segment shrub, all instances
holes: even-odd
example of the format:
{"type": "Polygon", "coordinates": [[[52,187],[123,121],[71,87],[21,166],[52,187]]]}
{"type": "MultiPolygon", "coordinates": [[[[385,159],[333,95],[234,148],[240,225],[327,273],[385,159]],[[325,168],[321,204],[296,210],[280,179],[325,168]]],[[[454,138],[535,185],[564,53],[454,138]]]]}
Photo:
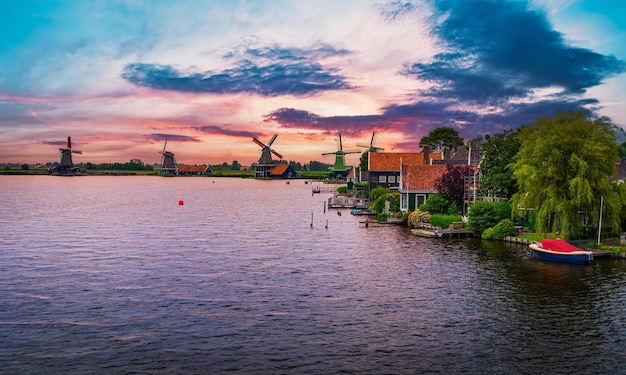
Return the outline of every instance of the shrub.
{"type": "Polygon", "coordinates": [[[500,221],[496,210],[492,204],[486,202],[478,201],[471,205],[469,211],[468,230],[476,236],[481,236],[483,231],[488,228],[493,227],[500,221]]]}
{"type": "Polygon", "coordinates": [[[462,220],[460,215],[444,215],[438,214],[436,215],[431,215],[430,218],[430,223],[434,226],[441,228],[447,228],[454,222],[458,222],[462,220]]]}
{"type": "Polygon", "coordinates": [[[408,225],[411,227],[417,227],[423,222],[423,218],[428,215],[427,213],[419,210],[415,210],[408,215],[408,225]]]}
{"type": "Polygon", "coordinates": [[[390,193],[390,190],[381,186],[377,186],[377,187],[370,191],[370,200],[373,202],[379,199],[381,196],[386,195],[390,193]]]}
{"type": "Polygon", "coordinates": [[[450,202],[444,198],[442,194],[434,194],[429,196],[425,203],[419,208],[422,211],[426,211],[432,214],[445,214],[449,213],[450,202]]]}
{"type": "Polygon", "coordinates": [[[337,188],[337,193],[340,194],[346,194],[347,192],[347,186],[341,186],[337,188]]]}
{"type": "Polygon", "coordinates": [[[493,228],[493,238],[500,239],[509,236],[516,236],[517,231],[513,222],[511,219],[505,219],[496,224],[493,228]]]}
{"type": "Polygon", "coordinates": [[[501,202],[497,202],[491,203],[491,204],[498,219],[499,220],[503,220],[509,218],[511,218],[511,203],[508,201],[499,201],[501,202]]]}
{"type": "Polygon", "coordinates": [[[489,227],[491,228],[486,228],[482,233],[481,238],[486,240],[490,240],[494,238],[494,228],[489,227]]]}

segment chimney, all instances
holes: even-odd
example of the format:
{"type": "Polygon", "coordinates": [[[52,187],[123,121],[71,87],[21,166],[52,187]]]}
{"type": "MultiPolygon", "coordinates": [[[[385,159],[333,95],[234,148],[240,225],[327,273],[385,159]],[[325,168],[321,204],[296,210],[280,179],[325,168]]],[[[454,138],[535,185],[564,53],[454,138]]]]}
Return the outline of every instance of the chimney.
{"type": "Polygon", "coordinates": [[[429,163],[429,146],[424,146],[423,149],[423,163],[424,165],[428,165],[429,163]]]}
{"type": "Polygon", "coordinates": [[[448,165],[450,164],[451,154],[451,148],[449,147],[447,147],[445,151],[445,155],[446,165],[448,165]]]}

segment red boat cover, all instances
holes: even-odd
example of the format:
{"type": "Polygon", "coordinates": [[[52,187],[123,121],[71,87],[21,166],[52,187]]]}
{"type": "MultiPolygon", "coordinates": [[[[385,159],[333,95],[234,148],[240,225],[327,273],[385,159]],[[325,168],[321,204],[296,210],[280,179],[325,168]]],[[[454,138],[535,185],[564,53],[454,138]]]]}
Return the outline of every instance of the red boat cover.
{"type": "Polygon", "coordinates": [[[552,239],[543,239],[541,242],[542,248],[558,252],[568,252],[581,251],[583,250],[572,245],[565,241],[557,239],[556,240],[552,239]]]}

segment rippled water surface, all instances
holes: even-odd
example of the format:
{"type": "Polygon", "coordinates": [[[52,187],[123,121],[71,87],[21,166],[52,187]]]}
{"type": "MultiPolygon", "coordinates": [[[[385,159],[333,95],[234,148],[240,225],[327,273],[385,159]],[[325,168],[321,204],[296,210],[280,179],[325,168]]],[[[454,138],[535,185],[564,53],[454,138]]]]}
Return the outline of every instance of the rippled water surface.
{"type": "Polygon", "coordinates": [[[626,374],[626,266],[622,260],[599,260],[588,266],[574,266],[529,259],[526,247],[469,239],[437,240],[414,237],[402,227],[365,227],[347,211],[324,210],[325,194],[311,194],[311,185],[300,181],[267,181],[213,178],[0,176],[0,374],[116,374],[125,373],[170,374],[239,373],[258,374],[405,374],[439,373],[444,374],[626,374]]]}

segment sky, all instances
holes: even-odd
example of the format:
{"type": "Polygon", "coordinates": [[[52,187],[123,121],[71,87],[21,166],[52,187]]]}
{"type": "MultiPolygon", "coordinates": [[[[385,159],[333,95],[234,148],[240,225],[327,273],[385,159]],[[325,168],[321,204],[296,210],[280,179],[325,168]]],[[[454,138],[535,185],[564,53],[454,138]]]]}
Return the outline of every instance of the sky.
{"type": "MultiPolygon", "coordinates": [[[[335,157],[321,155],[339,150],[339,133],[344,151],[364,150],[375,133],[374,145],[388,152],[420,152],[419,140],[437,127],[452,127],[467,141],[479,135],[500,133],[563,111],[585,108],[619,126],[626,127],[626,2],[619,0],[457,0],[453,1],[283,0],[248,0],[166,1],[0,0],[0,157],[0,163],[42,163],[59,160],[59,150],[71,135],[73,149],[83,151],[73,157],[75,162],[125,162],[137,158],[149,164],[159,162],[165,142],[180,164],[254,163],[259,159],[261,148],[251,139],[255,137],[267,144],[274,134],[279,134],[271,147],[287,160],[305,163],[314,160],[332,164],[335,157]]],[[[347,164],[358,164],[359,154],[349,154],[347,164]]]]}

